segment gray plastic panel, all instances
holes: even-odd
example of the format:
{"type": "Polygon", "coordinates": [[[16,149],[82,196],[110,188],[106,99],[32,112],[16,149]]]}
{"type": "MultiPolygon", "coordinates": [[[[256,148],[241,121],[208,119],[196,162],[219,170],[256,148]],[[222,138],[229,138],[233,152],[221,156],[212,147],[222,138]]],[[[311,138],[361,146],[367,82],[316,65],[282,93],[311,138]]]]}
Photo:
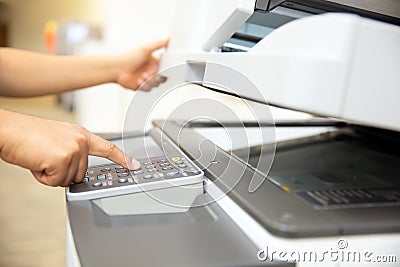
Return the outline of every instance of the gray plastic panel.
{"type": "MultiPolygon", "coordinates": [[[[123,266],[177,266],[235,267],[268,266],[294,266],[294,264],[284,264],[259,262],[257,258],[257,249],[236,225],[216,203],[196,208],[191,208],[188,212],[180,213],[119,216],[108,216],[90,201],[67,202],[68,217],[78,256],[82,267],[123,266]]],[[[136,156],[143,152],[141,147],[136,138],[124,139],[128,152],[136,156]]],[[[195,201],[202,203],[211,199],[209,195],[203,194],[195,201]]],[[[112,139],[114,143],[122,147],[121,139],[112,139]]],[[[93,160],[92,164],[100,163],[93,160]]],[[[155,149],[154,154],[160,154],[155,149]]],[[[148,136],[143,138],[153,138],[148,136]]]]}
{"type": "MultiPolygon", "coordinates": [[[[216,203],[204,207],[194,208],[185,213],[173,214],[118,216],[108,216],[89,201],[78,201],[76,202],[68,202],[68,214],[75,243],[80,260],[82,266],[162,266],[166,267],[171,266],[177,267],[182,266],[264,266],[268,263],[257,261],[257,249],[216,203]]],[[[198,201],[210,200],[207,194],[200,196],[198,201]]]]}

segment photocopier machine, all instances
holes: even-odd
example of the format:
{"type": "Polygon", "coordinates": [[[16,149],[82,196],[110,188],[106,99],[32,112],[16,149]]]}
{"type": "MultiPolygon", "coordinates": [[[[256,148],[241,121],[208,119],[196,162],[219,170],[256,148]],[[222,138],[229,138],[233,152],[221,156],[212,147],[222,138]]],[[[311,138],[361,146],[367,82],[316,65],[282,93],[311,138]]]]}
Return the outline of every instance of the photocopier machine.
{"type": "Polygon", "coordinates": [[[365,1],[353,0],[182,0],[173,19],[170,42],[160,61],[160,75],[169,78],[162,86],[147,93],[137,92],[127,112],[123,134],[114,136],[105,136],[141,162],[141,170],[128,170],[104,159],[90,157],[88,170],[84,182],[72,185],[66,190],[67,206],[67,266],[356,266],[400,266],[400,2],[396,0],[365,1]],[[173,107],[166,118],[152,120],[150,130],[133,131],[135,125],[150,123],[134,117],[138,111],[151,113],[157,106],[158,100],[169,97],[167,107],[173,107]],[[312,114],[308,119],[275,120],[270,111],[272,106],[312,114]],[[174,103],[188,90],[184,87],[196,88],[184,103],[174,103]]]}

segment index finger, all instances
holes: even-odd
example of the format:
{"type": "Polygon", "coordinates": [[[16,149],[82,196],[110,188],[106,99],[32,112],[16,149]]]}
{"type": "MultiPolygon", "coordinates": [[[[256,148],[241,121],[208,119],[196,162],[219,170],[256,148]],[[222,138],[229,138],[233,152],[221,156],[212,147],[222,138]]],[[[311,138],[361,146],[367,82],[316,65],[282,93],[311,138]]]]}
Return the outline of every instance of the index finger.
{"type": "Polygon", "coordinates": [[[89,141],[89,155],[99,156],[110,160],[120,165],[125,168],[127,168],[130,170],[135,170],[140,168],[140,163],[125,153],[113,143],[87,131],[87,137],[89,141]]]}
{"type": "Polygon", "coordinates": [[[156,50],[163,48],[167,46],[169,41],[169,38],[165,38],[167,39],[163,39],[155,41],[146,45],[145,44],[145,49],[150,53],[156,50]]]}

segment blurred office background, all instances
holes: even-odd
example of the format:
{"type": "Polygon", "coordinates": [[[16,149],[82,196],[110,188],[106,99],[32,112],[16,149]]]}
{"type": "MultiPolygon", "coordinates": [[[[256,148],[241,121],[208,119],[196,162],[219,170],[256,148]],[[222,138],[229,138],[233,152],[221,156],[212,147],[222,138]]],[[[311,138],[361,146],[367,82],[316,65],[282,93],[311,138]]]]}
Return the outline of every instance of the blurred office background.
{"type": "MultiPolygon", "coordinates": [[[[44,40],[45,25],[52,19],[58,23],[58,54],[115,54],[124,52],[143,43],[167,36],[176,0],[137,1],[125,0],[0,0],[0,45],[46,53],[47,49],[44,40]]],[[[1,185],[0,192],[0,266],[65,266],[65,225],[66,211],[64,189],[45,187],[34,180],[29,171],[6,163],[0,160],[1,185]]],[[[108,84],[74,93],[61,96],[51,96],[23,99],[0,98],[0,108],[56,120],[81,123],[90,130],[98,132],[121,132],[125,111],[134,93],[112,84],[108,84]]]]}
{"type": "MultiPolygon", "coordinates": [[[[124,52],[140,44],[162,38],[167,37],[172,16],[177,0],[162,1],[94,0],[32,0],[28,1],[20,0],[1,0],[1,21],[7,35],[6,39],[8,46],[40,52],[47,52],[44,40],[44,31],[46,23],[50,20],[56,21],[58,25],[57,36],[58,41],[57,48],[57,54],[116,54],[124,52]]],[[[123,124],[124,115],[127,107],[134,93],[126,90],[116,85],[108,84],[78,92],[61,96],[61,101],[64,107],[68,108],[73,107],[75,112],[77,121],[92,131],[120,131],[123,124]]],[[[37,102],[56,103],[60,101],[60,96],[52,96],[34,100],[37,102]]]]}
{"type": "MultiPolygon", "coordinates": [[[[48,52],[44,40],[44,30],[51,20],[57,24],[57,54],[116,54],[124,52],[138,45],[167,36],[178,0],[155,0],[151,1],[139,0],[0,0],[0,45],[40,52],[48,52]]],[[[46,187],[38,183],[27,170],[0,161],[1,184],[0,191],[0,266],[65,266],[65,221],[66,211],[64,189],[46,187]]],[[[106,84],[68,94],[22,99],[0,98],[0,108],[57,120],[79,123],[94,132],[122,132],[126,109],[135,93],[124,89],[114,84],[106,84]]],[[[164,111],[186,98],[208,93],[189,86],[185,94],[179,94],[178,98],[152,115],[158,118],[169,115],[164,111]]],[[[274,118],[289,117],[304,117],[304,115],[273,109],[274,118]]],[[[220,96],[215,96],[239,109],[240,102],[220,96]]],[[[147,114],[140,114],[137,116],[147,116],[147,114]]]]}

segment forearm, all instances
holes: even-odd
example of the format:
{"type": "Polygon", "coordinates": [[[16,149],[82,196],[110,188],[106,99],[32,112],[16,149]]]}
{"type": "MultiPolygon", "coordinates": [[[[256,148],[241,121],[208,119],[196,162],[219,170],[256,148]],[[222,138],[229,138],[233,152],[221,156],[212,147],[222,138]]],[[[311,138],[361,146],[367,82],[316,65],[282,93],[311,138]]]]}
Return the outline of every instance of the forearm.
{"type": "MultiPolygon", "coordinates": [[[[0,109],[0,157],[2,154],[3,148],[7,143],[11,143],[13,142],[12,138],[14,137],[13,131],[18,131],[18,126],[13,124],[12,122],[19,119],[18,117],[21,116],[27,116],[6,110],[0,109]]],[[[19,130],[24,131],[24,128],[19,130]]]]}
{"type": "Polygon", "coordinates": [[[8,48],[0,48],[0,95],[22,97],[43,95],[63,92],[115,81],[116,81],[120,63],[118,57],[106,56],[57,56],[47,55],[8,48]]]}

